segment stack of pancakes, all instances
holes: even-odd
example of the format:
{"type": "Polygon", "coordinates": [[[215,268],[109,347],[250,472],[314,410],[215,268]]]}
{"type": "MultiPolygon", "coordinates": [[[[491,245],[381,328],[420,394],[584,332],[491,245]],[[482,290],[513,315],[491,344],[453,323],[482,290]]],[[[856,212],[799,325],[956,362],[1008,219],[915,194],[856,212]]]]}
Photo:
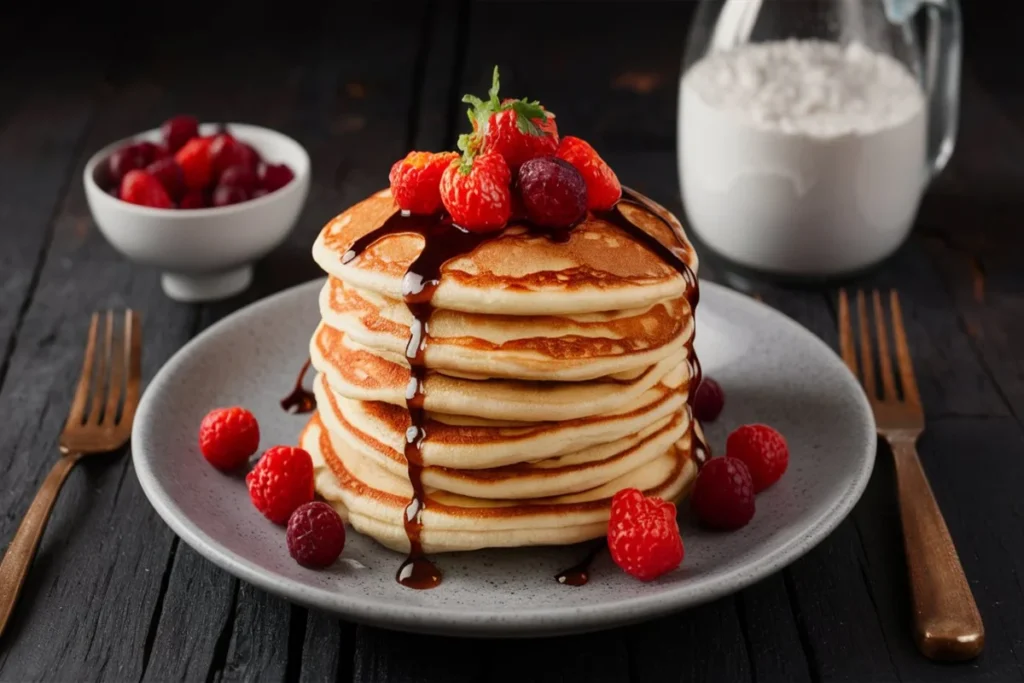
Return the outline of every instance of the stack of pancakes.
{"type": "MultiPolygon", "coordinates": [[[[420,479],[426,496],[419,514],[421,549],[433,553],[492,547],[573,543],[605,535],[612,494],[630,486],[670,500],[679,500],[697,473],[691,446],[700,438],[687,403],[696,369],[692,351],[694,324],[686,277],[614,224],[590,215],[560,242],[513,222],[500,235],[442,265],[422,354],[427,369],[423,380],[424,438],[411,474],[420,479]]],[[[349,209],[326,225],[314,247],[314,259],[330,275],[319,297],[322,320],[310,343],[318,409],[302,434],[302,446],[314,456],[317,491],[359,531],[398,551],[411,549],[403,517],[414,492],[404,451],[411,419],[406,400],[412,371],[406,353],[415,319],[402,297],[404,276],[424,247],[424,237],[414,232],[387,233],[356,256],[346,254],[356,240],[381,226],[398,211],[387,190],[349,209]]],[[[697,261],[676,219],[660,208],[621,207],[628,220],[674,249],[693,272],[697,261]]]]}

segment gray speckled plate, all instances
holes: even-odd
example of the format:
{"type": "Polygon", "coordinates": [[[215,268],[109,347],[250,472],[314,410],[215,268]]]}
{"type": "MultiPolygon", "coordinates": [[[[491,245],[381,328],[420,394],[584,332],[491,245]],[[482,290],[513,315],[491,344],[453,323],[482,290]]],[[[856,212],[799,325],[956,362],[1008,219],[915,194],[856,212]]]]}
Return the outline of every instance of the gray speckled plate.
{"type": "Polygon", "coordinates": [[[308,340],[318,320],[317,295],[322,282],[310,282],[254,304],[210,328],[176,354],[151,382],[139,409],[132,442],[135,467],[142,486],[157,511],[183,540],[219,566],[247,581],[292,600],[375,625],[404,630],[474,636],[527,636],[586,631],[647,619],[733,592],[785,566],[820,542],[848,514],[868,481],[876,445],[874,422],[862,392],[839,358],[814,335],[771,308],[712,284],[703,284],[696,346],[706,371],[724,386],[727,396],[725,412],[707,432],[713,449],[721,449],[729,429],[746,422],[769,422],[786,436],[792,453],[788,472],[778,484],[758,496],[755,520],[737,533],[709,533],[695,527],[684,508],[680,518],[686,553],[682,567],[648,584],[621,573],[605,552],[593,565],[589,585],[574,588],[558,584],[552,576],[581,559],[587,546],[484,551],[437,556],[445,581],[433,591],[403,589],[393,578],[402,557],[351,531],[342,559],[326,572],[301,568],[288,556],[283,529],[268,522],[250,505],[242,477],[223,475],[208,465],[198,452],[196,432],[203,415],[212,407],[242,403],[260,418],[263,444],[294,443],[306,418],[284,414],[278,404],[305,359],[308,340]]]}

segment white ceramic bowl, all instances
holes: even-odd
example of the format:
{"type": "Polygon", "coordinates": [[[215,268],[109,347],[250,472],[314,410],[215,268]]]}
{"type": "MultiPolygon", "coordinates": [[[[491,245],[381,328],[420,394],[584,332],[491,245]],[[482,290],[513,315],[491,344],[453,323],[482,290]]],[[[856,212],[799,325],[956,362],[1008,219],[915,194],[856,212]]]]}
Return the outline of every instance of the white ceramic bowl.
{"type": "MultiPolygon", "coordinates": [[[[252,263],[281,243],[295,225],[308,193],[310,178],[310,159],[304,148],[292,139],[276,131],[252,125],[229,123],[226,128],[232,135],[249,144],[269,163],[286,163],[296,175],[288,185],[263,197],[231,206],[189,210],[158,209],[124,202],[108,194],[97,182],[96,169],[119,147],[137,140],[160,141],[159,129],[155,129],[113,143],[100,150],[86,163],[83,180],[87,201],[95,223],[110,243],[119,251],[134,261],[163,270],[161,283],[166,294],[175,300],[193,302],[225,298],[247,289],[252,279],[252,263]]],[[[199,131],[204,135],[216,133],[216,124],[203,124],[199,131]]]]}

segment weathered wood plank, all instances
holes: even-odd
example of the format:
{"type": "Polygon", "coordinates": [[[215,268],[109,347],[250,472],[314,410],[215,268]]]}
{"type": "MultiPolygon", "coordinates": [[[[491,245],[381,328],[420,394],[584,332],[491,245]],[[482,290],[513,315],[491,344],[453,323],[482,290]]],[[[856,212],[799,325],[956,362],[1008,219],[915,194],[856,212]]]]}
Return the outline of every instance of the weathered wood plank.
{"type": "Polygon", "coordinates": [[[92,59],[75,62],[46,90],[32,89],[32,78],[43,77],[45,66],[31,55],[22,55],[20,61],[29,73],[7,79],[0,86],[0,116],[4,117],[0,135],[0,233],[3,237],[0,252],[0,386],[4,380],[17,333],[36,284],[41,264],[52,233],[55,208],[77,178],[71,177],[88,125],[101,98],[102,66],[92,59]]]}
{"type": "Polygon", "coordinates": [[[654,621],[632,627],[626,630],[631,674],[631,680],[639,682],[650,681],[702,681],[726,683],[759,680],[754,678],[750,660],[736,610],[735,598],[729,597],[654,621]]]}
{"type": "MultiPolygon", "coordinates": [[[[623,683],[630,680],[629,654],[624,640],[616,630],[582,635],[540,639],[487,641],[485,649],[483,680],[498,683],[541,682],[562,683],[623,683]]],[[[472,647],[474,643],[462,641],[462,647],[472,647]]]]}
{"type": "Polygon", "coordinates": [[[341,622],[333,616],[316,610],[309,610],[306,625],[302,647],[302,658],[299,682],[306,683],[348,681],[352,680],[355,625],[341,622]]]}
{"type": "Polygon", "coordinates": [[[356,630],[356,647],[352,680],[356,683],[374,683],[384,681],[391,683],[417,683],[431,681],[456,683],[480,680],[484,659],[484,649],[462,640],[397,632],[359,625],[356,630]]]}

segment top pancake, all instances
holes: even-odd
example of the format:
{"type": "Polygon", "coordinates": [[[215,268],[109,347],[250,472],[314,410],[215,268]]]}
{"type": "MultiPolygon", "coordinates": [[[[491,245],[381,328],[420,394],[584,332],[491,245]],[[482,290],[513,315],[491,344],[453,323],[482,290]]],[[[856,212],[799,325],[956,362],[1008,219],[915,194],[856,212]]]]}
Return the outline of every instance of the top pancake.
{"type": "MultiPolygon", "coordinates": [[[[509,315],[574,314],[647,307],[685,294],[685,280],[670,264],[615,226],[590,214],[570,232],[567,242],[557,243],[528,231],[524,225],[513,222],[500,235],[465,255],[451,259],[441,268],[441,282],[433,296],[433,304],[437,309],[509,315]]],[[[369,197],[327,223],[312,248],[314,259],[326,272],[354,286],[400,300],[403,275],[422,249],[423,238],[415,233],[397,233],[380,238],[348,264],[341,263],[346,252],[357,239],[379,227],[398,210],[387,189],[369,197]]],[[[620,209],[633,223],[670,247],[696,272],[697,259],[677,219],[659,206],[659,214],[673,225],[676,235],[656,215],[636,206],[622,205],[620,209]]]]}

